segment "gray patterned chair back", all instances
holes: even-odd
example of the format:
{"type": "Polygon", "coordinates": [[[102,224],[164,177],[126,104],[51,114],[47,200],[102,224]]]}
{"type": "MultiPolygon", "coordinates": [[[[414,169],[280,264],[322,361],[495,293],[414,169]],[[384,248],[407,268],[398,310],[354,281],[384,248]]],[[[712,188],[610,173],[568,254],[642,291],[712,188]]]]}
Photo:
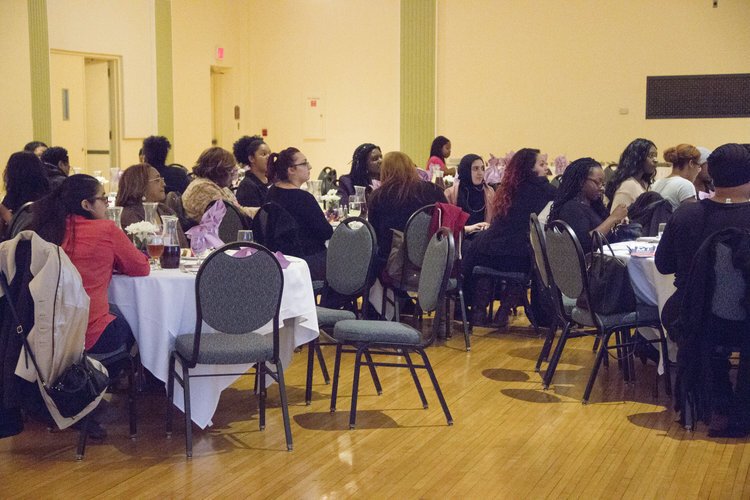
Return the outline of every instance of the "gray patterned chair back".
{"type": "Polygon", "coordinates": [[[455,250],[453,236],[449,229],[441,227],[437,233],[429,240],[425,252],[419,281],[418,296],[418,301],[422,311],[429,312],[437,309],[444,296],[450,272],[453,264],[455,250]]]}
{"type": "Polygon", "coordinates": [[[351,296],[360,294],[370,285],[373,262],[377,249],[376,238],[373,228],[366,220],[356,217],[350,217],[341,222],[334,232],[329,242],[327,253],[326,276],[326,282],[332,290],[342,295],[351,296]]]}
{"type": "Polygon", "coordinates": [[[714,268],[715,282],[721,286],[714,286],[711,305],[711,312],[720,318],[732,321],[743,321],[747,319],[747,312],[742,303],[746,290],[747,285],[741,271],[735,267],[732,261],[733,249],[723,243],[717,243],[715,250],[714,268]]]}
{"type": "Polygon", "coordinates": [[[404,241],[406,246],[406,250],[405,254],[409,262],[419,268],[421,268],[427,246],[430,240],[429,229],[432,215],[435,205],[433,204],[421,208],[413,213],[407,222],[404,232],[404,241]]]}
{"type": "Polygon", "coordinates": [[[9,224],[7,234],[8,239],[12,239],[22,231],[28,229],[30,229],[33,221],[33,214],[32,212],[33,202],[27,202],[17,209],[13,215],[9,224]]]}
{"type": "MultiPolygon", "coordinates": [[[[250,229],[250,221],[238,208],[231,203],[224,201],[226,212],[219,226],[218,231],[219,238],[226,243],[237,241],[237,235],[239,230],[250,229]]],[[[217,201],[214,201],[207,206],[207,209],[211,207],[217,201]]]]}
{"type": "Polygon", "coordinates": [[[188,217],[185,213],[180,192],[172,191],[166,194],[165,204],[174,211],[177,216],[183,231],[186,231],[197,224],[197,223],[188,217]]]}
{"type": "Polygon", "coordinates": [[[585,290],[585,279],[586,273],[582,250],[572,229],[564,222],[558,220],[548,224],[545,232],[547,253],[552,279],[559,290],[566,296],[572,298],[578,298],[585,290]]]}
{"type": "Polygon", "coordinates": [[[532,213],[530,216],[530,240],[533,253],[534,261],[544,288],[550,288],[550,281],[548,271],[548,265],[546,253],[546,245],[544,231],[540,223],[536,214],[532,213]]]}
{"type": "MultiPolygon", "coordinates": [[[[278,317],[284,283],[282,270],[276,258],[265,247],[253,243],[235,242],[221,247],[209,256],[200,267],[196,277],[196,299],[197,315],[196,332],[201,332],[202,321],[216,331],[229,334],[241,334],[253,332],[269,322],[273,322],[274,336],[274,354],[278,357],[278,317]],[[243,257],[233,257],[230,253],[243,247],[251,247],[256,249],[254,254],[243,257]]],[[[195,357],[199,351],[199,335],[196,335],[195,357]]]]}

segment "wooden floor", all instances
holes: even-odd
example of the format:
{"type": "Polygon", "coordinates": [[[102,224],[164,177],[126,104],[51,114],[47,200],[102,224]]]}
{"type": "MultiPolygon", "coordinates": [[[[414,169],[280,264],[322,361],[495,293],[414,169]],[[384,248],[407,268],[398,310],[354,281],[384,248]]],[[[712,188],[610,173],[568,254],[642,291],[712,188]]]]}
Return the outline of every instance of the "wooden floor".
{"type": "MultiPolygon", "coordinates": [[[[424,385],[431,408],[423,410],[407,370],[379,369],[385,393],[377,397],[368,375],[363,372],[357,430],[347,430],[353,359],[343,364],[338,413],[329,413],[330,386],[317,382],[312,406],[304,406],[305,354],[297,353],[287,376],[295,451],[286,452],[277,390],[271,389],[266,431],[258,431],[256,401],[252,395],[249,376],[224,392],[211,429],[195,431],[195,451],[192,460],[184,458],[184,426],[178,425],[173,439],[165,439],[163,397],[148,393],[141,398],[138,440],[128,440],[126,414],[115,396],[106,424],[110,435],[103,444],[89,444],[84,462],[74,462],[75,431],[51,433],[32,421],[22,435],[0,441],[0,498],[178,497],[333,498],[351,497],[404,498],[623,498],[750,498],[750,451],[746,440],[708,439],[704,428],[689,434],[678,425],[663,390],[654,397],[655,366],[637,363],[637,383],[625,386],[614,362],[601,372],[588,406],[579,403],[593,359],[590,338],[570,342],[550,391],[542,391],[539,375],[532,371],[542,340],[530,337],[525,318],[519,316],[505,332],[477,329],[471,353],[465,353],[461,335],[428,350],[456,423],[448,427],[433,391],[424,385]]],[[[324,351],[332,366],[333,350],[324,351]]]]}

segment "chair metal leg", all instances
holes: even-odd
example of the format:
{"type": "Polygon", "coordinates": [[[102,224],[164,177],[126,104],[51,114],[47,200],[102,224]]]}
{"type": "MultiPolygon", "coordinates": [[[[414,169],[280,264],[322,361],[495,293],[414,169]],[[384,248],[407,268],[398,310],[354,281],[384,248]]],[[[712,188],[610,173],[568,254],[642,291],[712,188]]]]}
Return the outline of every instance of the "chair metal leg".
{"type": "Polygon", "coordinates": [[[172,420],[174,387],[175,367],[175,355],[171,353],[169,361],[169,368],[167,384],[166,409],[166,433],[167,437],[171,437],[172,431],[172,420]]]}
{"type": "Polygon", "coordinates": [[[314,357],[314,345],[317,339],[314,339],[308,343],[307,370],[306,378],[305,401],[306,405],[310,405],[312,396],[313,371],[314,357]]]}
{"type": "Polygon", "coordinates": [[[606,355],[608,342],[612,332],[606,332],[603,336],[600,345],[586,388],[582,400],[582,404],[587,404],[600,366],[603,358],[606,355]]]}
{"type": "Polygon", "coordinates": [[[598,336],[596,337],[595,337],[593,346],[592,347],[592,352],[597,352],[599,347],[600,342],[600,338],[598,336]]]}
{"type": "Polygon", "coordinates": [[[437,379],[426,353],[421,347],[415,350],[421,355],[426,369],[429,375],[438,398],[445,415],[448,426],[453,425],[453,419],[441,390],[437,379]]]}
{"type": "Polygon", "coordinates": [[[529,287],[526,285],[522,285],[522,298],[525,314],[526,312],[527,317],[532,325],[537,336],[542,336],[540,331],[532,310],[528,296],[529,287]]]}
{"type": "Polygon", "coordinates": [[[137,369],[135,359],[131,357],[130,360],[130,368],[128,374],[129,389],[128,394],[129,422],[130,438],[135,439],[137,435],[137,415],[136,398],[138,390],[136,382],[136,371],[137,369]]]}
{"type": "Polygon", "coordinates": [[[545,341],[541,350],[535,366],[535,372],[540,372],[542,362],[548,359],[551,348],[554,341],[554,337],[558,326],[559,320],[555,318],[549,328],[546,336],[545,341]]]}
{"type": "Polygon", "coordinates": [[[262,432],[265,428],[266,392],[266,384],[265,371],[267,368],[265,362],[260,362],[256,364],[256,371],[259,385],[259,430],[262,432]]]}
{"type": "Polygon", "coordinates": [[[543,385],[544,389],[548,389],[550,385],[567,339],[572,325],[567,321],[560,336],[560,337],[552,358],[549,363],[544,376],[543,385]]]}
{"type": "Polygon", "coordinates": [[[76,453],[75,457],[76,461],[80,461],[84,458],[86,444],[88,435],[88,430],[90,415],[86,415],[82,421],[82,425],[79,433],[79,437],[77,445],[76,453]]]}
{"type": "Polygon", "coordinates": [[[332,389],[330,409],[331,413],[336,411],[336,404],[337,392],[339,379],[341,356],[343,346],[339,343],[336,347],[336,354],[335,359],[333,380],[332,389]]]}
{"type": "MultiPolygon", "coordinates": [[[[672,397],[671,369],[671,362],[669,356],[669,352],[667,339],[664,333],[663,329],[660,329],[661,340],[662,354],[664,369],[664,375],[665,391],[668,396],[672,397]]],[[[658,377],[658,370],[657,375],[658,377]]]]}
{"type": "Polygon", "coordinates": [[[373,364],[373,360],[371,355],[369,351],[365,347],[364,351],[364,355],[367,361],[369,370],[375,387],[378,395],[382,395],[382,387],[374,365],[373,364]]]}
{"type": "Polygon", "coordinates": [[[407,363],[419,395],[421,401],[424,409],[428,409],[428,404],[422,387],[410,356],[407,349],[403,349],[403,354],[407,363]]]}
{"type": "Polygon", "coordinates": [[[325,383],[326,384],[330,384],[330,377],[328,372],[326,363],[320,346],[319,341],[316,341],[314,345],[315,351],[321,370],[325,383]]]}
{"type": "Polygon", "coordinates": [[[282,409],[282,413],[286,439],[287,448],[288,452],[293,450],[293,444],[291,431],[289,414],[287,397],[283,373],[283,368],[280,361],[275,364],[277,375],[282,409]]]}
{"type": "Polygon", "coordinates": [[[191,417],[190,394],[190,389],[188,368],[183,364],[181,362],[183,374],[184,401],[185,413],[186,439],[186,454],[188,458],[192,457],[193,446],[192,439],[192,424],[191,417]]]}
{"type": "Polygon", "coordinates": [[[356,415],[357,403],[358,389],[362,355],[366,348],[366,345],[362,345],[357,348],[354,371],[352,391],[352,398],[350,412],[349,428],[354,429],[356,425],[356,415]]]}
{"type": "Polygon", "coordinates": [[[460,304],[462,321],[465,341],[466,350],[468,353],[471,349],[470,332],[468,323],[468,319],[466,316],[466,309],[465,304],[464,295],[460,287],[458,293],[459,300],[460,304]]]}

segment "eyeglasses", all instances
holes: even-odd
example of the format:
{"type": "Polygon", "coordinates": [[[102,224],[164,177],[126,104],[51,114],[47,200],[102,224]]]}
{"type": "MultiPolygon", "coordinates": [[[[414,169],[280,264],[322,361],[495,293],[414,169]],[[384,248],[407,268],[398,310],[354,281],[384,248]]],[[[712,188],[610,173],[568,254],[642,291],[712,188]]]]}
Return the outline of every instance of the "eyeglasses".
{"type": "Polygon", "coordinates": [[[97,200],[104,202],[106,204],[108,204],[108,197],[106,196],[98,196],[90,199],[89,201],[94,202],[97,200]]]}
{"type": "Polygon", "coordinates": [[[148,183],[149,182],[164,182],[164,178],[161,176],[160,176],[153,178],[149,179],[148,183]]]}
{"type": "Polygon", "coordinates": [[[293,164],[292,167],[297,167],[306,166],[307,168],[311,168],[309,161],[305,161],[305,162],[297,164],[293,164]]]}
{"type": "Polygon", "coordinates": [[[602,180],[598,180],[593,178],[587,177],[586,180],[589,181],[590,181],[600,188],[602,187],[604,183],[602,180]]]}

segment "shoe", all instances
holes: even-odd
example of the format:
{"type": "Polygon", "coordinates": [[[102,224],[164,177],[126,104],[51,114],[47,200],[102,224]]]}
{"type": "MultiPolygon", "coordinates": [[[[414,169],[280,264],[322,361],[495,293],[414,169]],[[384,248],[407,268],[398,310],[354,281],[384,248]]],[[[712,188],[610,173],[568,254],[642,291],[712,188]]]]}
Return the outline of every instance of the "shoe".
{"type": "Polygon", "coordinates": [[[498,310],[492,323],[492,326],[498,328],[504,328],[508,326],[509,322],[509,311],[503,308],[498,310]]]}
{"type": "MultiPolygon", "coordinates": [[[[87,435],[91,440],[98,441],[103,441],[107,436],[107,432],[105,428],[94,418],[89,416],[88,428],[87,435]]],[[[82,430],[83,426],[83,419],[72,426],[72,428],[76,430],[82,430]]]]}

